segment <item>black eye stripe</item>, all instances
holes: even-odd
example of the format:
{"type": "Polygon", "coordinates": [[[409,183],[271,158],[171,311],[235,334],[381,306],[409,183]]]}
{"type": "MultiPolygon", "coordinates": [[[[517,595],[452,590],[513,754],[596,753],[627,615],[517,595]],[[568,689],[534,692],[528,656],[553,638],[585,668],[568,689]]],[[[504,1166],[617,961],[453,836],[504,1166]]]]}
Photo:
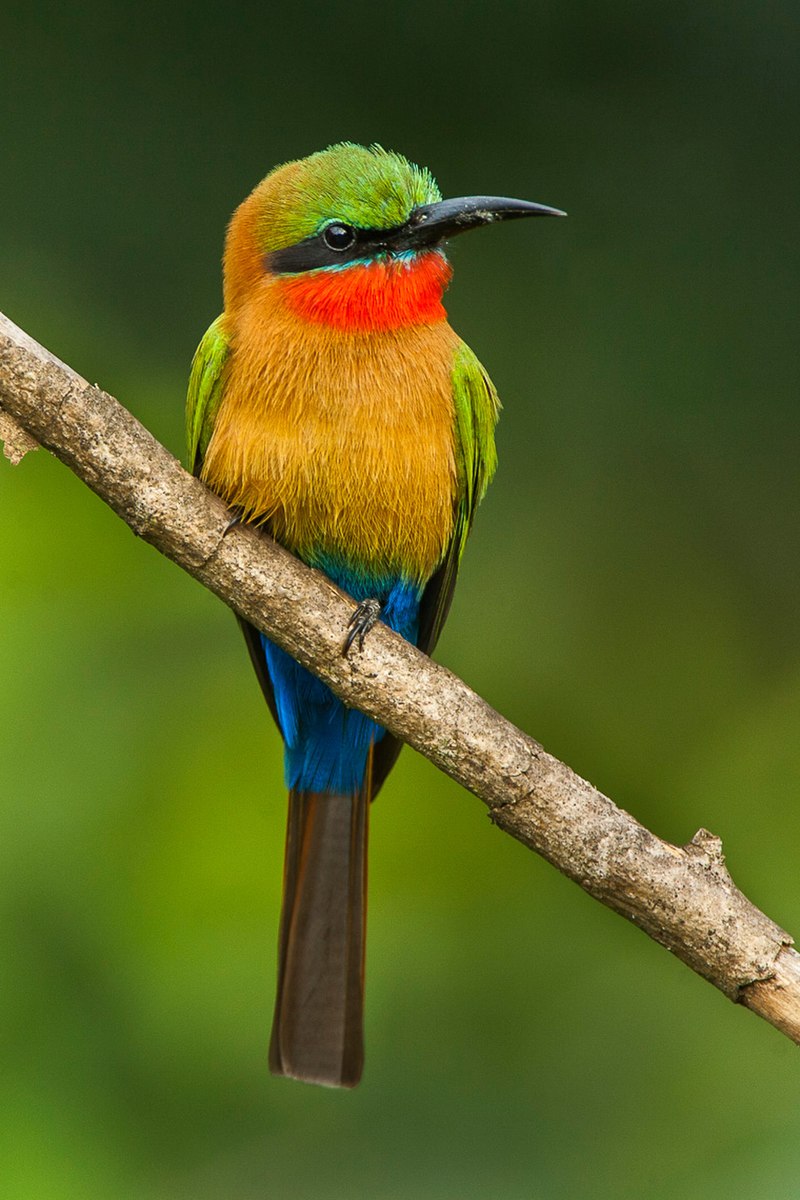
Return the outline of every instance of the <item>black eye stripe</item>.
{"type": "MultiPolygon", "coordinates": [[[[263,260],[266,270],[276,274],[296,274],[320,268],[342,266],[355,261],[364,260],[414,249],[420,240],[419,233],[428,217],[429,205],[412,210],[407,221],[397,226],[381,228],[362,228],[334,220],[320,232],[293,245],[267,253],[263,260]]],[[[435,244],[439,238],[425,239],[425,246],[435,244]]]]}
{"type": "Polygon", "coordinates": [[[264,257],[264,264],[269,271],[278,274],[292,274],[332,266],[340,266],[353,261],[385,252],[390,241],[400,229],[362,229],[347,225],[343,222],[333,222],[317,234],[291,246],[271,252],[264,257]]]}

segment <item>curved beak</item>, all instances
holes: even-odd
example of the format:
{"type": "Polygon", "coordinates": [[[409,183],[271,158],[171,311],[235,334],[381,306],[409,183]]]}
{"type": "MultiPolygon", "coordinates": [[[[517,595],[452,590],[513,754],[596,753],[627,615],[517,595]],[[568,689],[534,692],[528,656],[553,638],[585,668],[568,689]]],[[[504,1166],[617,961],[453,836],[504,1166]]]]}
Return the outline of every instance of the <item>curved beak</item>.
{"type": "Polygon", "coordinates": [[[563,217],[566,213],[559,209],[523,200],[489,196],[470,196],[450,199],[418,207],[412,213],[406,224],[398,229],[393,240],[396,249],[417,249],[434,245],[463,232],[497,222],[528,217],[556,216],[563,217]]]}

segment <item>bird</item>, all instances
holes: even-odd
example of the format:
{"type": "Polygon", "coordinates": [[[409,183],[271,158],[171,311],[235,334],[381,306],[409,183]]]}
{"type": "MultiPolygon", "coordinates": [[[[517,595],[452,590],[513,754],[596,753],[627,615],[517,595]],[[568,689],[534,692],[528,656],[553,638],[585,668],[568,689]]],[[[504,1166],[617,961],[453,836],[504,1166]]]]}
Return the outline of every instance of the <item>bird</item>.
{"type": "MultiPolygon", "coordinates": [[[[561,210],[523,200],[481,195],[444,199],[430,171],[381,146],[343,142],[273,169],[235,210],[228,227],[223,258],[223,311],[205,333],[192,360],[186,409],[189,468],[233,511],[232,521],[255,525],[346,593],[355,603],[341,651],[354,654],[378,619],[429,655],[433,651],[449,610],[466,538],[496,466],[494,432],[500,406],[496,391],[478,358],[449,325],[442,298],[452,276],[445,243],[463,232],[512,219],[565,215],[561,210]]],[[[328,1087],[354,1087],[362,1076],[368,810],[398,756],[402,743],[367,716],[346,706],[319,680],[252,625],[239,619],[255,673],[283,740],[288,807],[276,998],[269,1054],[271,1072],[328,1087]]]]}

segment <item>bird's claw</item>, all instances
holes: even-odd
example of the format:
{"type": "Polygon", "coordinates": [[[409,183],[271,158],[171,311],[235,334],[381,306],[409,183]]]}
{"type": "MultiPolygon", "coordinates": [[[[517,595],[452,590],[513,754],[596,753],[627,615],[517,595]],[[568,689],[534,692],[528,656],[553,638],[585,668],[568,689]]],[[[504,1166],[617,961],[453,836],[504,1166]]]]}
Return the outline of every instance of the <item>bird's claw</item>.
{"type": "Polygon", "coordinates": [[[371,598],[360,602],[348,622],[348,633],[341,651],[343,658],[347,656],[353,644],[357,639],[359,649],[363,649],[364,640],[366,636],[378,620],[381,612],[381,605],[377,599],[371,598]]]}
{"type": "Polygon", "coordinates": [[[243,510],[235,508],[230,509],[231,515],[222,532],[222,538],[226,537],[231,530],[242,523],[243,519],[243,510]]]}

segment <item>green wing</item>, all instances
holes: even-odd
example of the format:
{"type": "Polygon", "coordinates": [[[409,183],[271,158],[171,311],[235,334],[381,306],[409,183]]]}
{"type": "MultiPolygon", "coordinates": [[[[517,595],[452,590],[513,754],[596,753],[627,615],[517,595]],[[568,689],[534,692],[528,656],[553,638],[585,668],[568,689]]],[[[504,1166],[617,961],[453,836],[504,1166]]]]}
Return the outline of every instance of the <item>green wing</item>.
{"type": "Polygon", "coordinates": [[[188,469],[198,474],[210,440],[222,395],[225,370],[230,350],[229,338],[224,327],[224,316],[220,315],[211,325],[201,341],[193,358],[188,388],[186,410],[186,433],[188,452],[188,469]]]}
{"type": "MultiPolygon", "coordinates": [[[[230,355],[230,341],[224,326],[224,317],[220,316],[209,328],[201,341],[193,358],[188,388],[186,412],[186,430],[189,470],[198,475],[211,437],[224,388],[225,370],[230,355]]],[[[280,724],[260,635],[256,629],[239,616],[239,621],[257,677],[270,710],[280,729],[280,724]]]]}
{"type": "Polygon", "coordinates": [[[439,637],[450,607],[460,562],[477,508],[485,493],[496,468],[497,459],[494,438],[494,431],[501,406],[495,388],[478,359],[466,344],[461,343],[457,351],[452,375],[454,408],[457,481],[457,497],[453,536],[442,563],[426,587],[421,604],[418,646],[428,654],[432,651],[439,637]]]}
{"type": "MultiPolygon", "coordinates": [[[[499,399],[492,383],[476,356],[465,344],[461,343],[456,353],[452,377],[455,429],[457,493],[453,535],[442,562],[428,583],[421,599],[417,646],[426,653],[431,653],[437,642],[450,608],[461,558],[477,507],[484,495],[496,468],[494,431],[500,407],[499,399]]],[[[373,799],[396,761],[403,743],[388,733],[375,746],[373,752],[373,799]]]]}

